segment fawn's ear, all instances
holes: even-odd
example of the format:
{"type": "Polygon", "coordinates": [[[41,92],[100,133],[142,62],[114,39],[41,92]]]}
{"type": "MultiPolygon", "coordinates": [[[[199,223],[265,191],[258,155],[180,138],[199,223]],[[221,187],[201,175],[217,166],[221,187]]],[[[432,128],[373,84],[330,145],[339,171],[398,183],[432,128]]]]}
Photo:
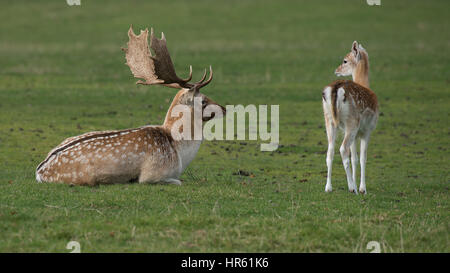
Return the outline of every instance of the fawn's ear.
{"type": "Polygon", "coordinates": [[[352,45],[351,51],[354,55],[357,61],[361,60],[360,59],[360,53],[359,46],[357,41],[354,41],[352,45]]]}

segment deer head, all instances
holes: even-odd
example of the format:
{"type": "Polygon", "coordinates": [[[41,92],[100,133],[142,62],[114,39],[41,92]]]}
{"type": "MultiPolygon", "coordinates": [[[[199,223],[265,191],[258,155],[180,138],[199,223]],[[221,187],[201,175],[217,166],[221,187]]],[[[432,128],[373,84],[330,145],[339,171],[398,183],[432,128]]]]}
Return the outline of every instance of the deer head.
{"type": "Polygon", "coordinates": [[[369,87],[369,83],[368,76],[369,70],[368,55],[365,49],[355,40],[352,45],[351,50],[344,58],[342,64],[334,71],[337,76],[353,76],[353,81],[358,83],[366,87],[369,87]]]}
{"type": "MultiPolygon", "coordinates": [[[[221,116],[225,115],[226,111],[224,107],[218,104],[200,92],[200,89],[209,84],[213,78],[213,71],[210,65],[209,77],[206,81],[207,74],[206,69],[201,79],[197,82],[191,83],[192,75],[192,66],[190,66],[190,71],[187,79],[181,79],[177,75],[166,44],[166,39],[163,32],[160,40],[154,36],[153,28],[151,28],[150,49],[148,46],[148,29],[141,31],[140,35],[136,35],[131,26],[128,32],[129,39],[128,48],[124,49],[126,56],[127,63],[135,78],[144,79],[138,81],[137,84],[148,85],[163,85],[168,87],[180,89],[174,98],[168,111],[163,126],[169,129],[178,120],[183,117],[180,115],[173,115],[172,112],[178,105],[186,106],[191,109],[190,114],[194,116],[194,101],[200,101],[202,113],[207,106],[216,106],[221,112],[221,116]],[[153,50],[154,54],[153,56],[150,50],[153,50]]],[[[213,114],[208,117],[202,117],[201,121],[207,121],[217,116],[213,114]]]]}

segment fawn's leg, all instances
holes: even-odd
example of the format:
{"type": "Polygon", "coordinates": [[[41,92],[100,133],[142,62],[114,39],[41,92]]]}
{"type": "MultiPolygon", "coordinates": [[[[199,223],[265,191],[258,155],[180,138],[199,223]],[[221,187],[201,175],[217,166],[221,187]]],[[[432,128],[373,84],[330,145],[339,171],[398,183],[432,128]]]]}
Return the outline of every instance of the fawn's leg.
{"type": "Polygon", "coordinates": [[[353,181],[355,186],[354,190],[356,191],[356,186],[357,188],[356,181],[356,177],[358,165],[358,161],[357,144],[357,138],[355,138],[355,139],[350,147],[351,154],[352,176],[353,181]]]}
{"type": "Polygon", "coordinates": [[[331,121],[326,118],[325,119],[327,136],[328,140],[328,148],[326,162],[328,171],[327,172],[327,180],[325,190],[327,192],[331,192],[332,190],[331,178],[332,174],[332,166],[334,155],[335,137],[336,139],[337,128],[333,126],[331,121]]]}
{"type": "Polygon", "coordinates": [[[348,188],[350,192],[357,193],[356,186],[356,185],[352,178],[352,174],[351,169],[349,155],[350,157],[350,148],[354,141],[355,141],[356,131],[357,130],[353,130],[346,128],[345,133],[344,139],[340,148],[340,151],[343,163],[344,168],[346,172],[347,180],[348,184],[348,188]]]}
{"type": "Polygon", "coordinates": [[[366,135],[361,138],[360,150],[360,154],[361,174],[361,179],[360,183],[359,192],[363,194],[366,194],[365,173],[367,154],[367,150],[370,137],[370,133],[367,133],[366,135]]]}

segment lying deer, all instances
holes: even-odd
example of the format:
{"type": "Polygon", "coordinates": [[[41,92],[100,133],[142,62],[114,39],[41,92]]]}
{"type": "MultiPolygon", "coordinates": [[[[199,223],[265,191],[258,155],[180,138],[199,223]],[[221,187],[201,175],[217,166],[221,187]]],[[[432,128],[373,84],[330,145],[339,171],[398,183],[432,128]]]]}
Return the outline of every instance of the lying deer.
{"type": "Polygon", "coordinates": [[[356,139],[360,138],[361,142],[360,147],[361,180],[359,190],[360,193],[366,193],[365,172],[368,145],[370,136],[376,125],[379,116],[377,98],[374,92],[369,89],[369,67],[368,54],[364,48],[355,41],[352,45],[351,52],[347,54],[342,63],[335,71],[336,76],[347,76],[352,75],[353,81],[347,80],[338,80],[325,87],[322,94],[323,109],[324,113],[328,143],[328,149],[326,162],[328,168],[327,181],[325,189],[326,192],[332,192],[331,177],[335,141],[338,127],[344,131],[344,138],[340,150],[343,163],[347,178],[349,192],[357,193],[356,178],[356,171],[358,158],[356,144],[356,139]],[[349,159],[350,152],[353,172],[351,170],[349,159]]]}
{"type": "MultiPolygon", "coordinates": [[[[198,91],[209,84],[214,76],[211,66],[209,77],[206,81],[206,70],[201,80],[191,84],[192,74],[192,65],[190,69],[190,73],[188,79],[182,79],[177,76],[166,45],[166,40],[163,33],[161,40],[154,37],[152,28],[150,47],[156,55],[152,56],[148,46],[148,28],[136,36],[131,26],[128,33],[129,38],[128,47],[125,49],[127,64],[135,77],[141,79],[136,84],[153,85],[160,85],[180,89],[174,98],[168,111],[163,126],[145,126],[134,129],[89,132],[79,136],[68,138],[50,152],[45,160],[39,164],[36,170],[36,181],[41,182],[60,182],[81,185],[89,185],[134,182],[145,183],[164,183],[181,185],[179,177],[198,152],[202,140],[176,139],[171,134],[173,127],[183,115],[171,113],[175,107],[180,105],[187,106],[193,116],[194,99],[202,101],[202,109],[210,105],[216,105],[225,115],[225,108],[219,105],[198,91]]],[[[203,117],[200,122],[212,119],[214,115],[210,117],[203,117]]]]}

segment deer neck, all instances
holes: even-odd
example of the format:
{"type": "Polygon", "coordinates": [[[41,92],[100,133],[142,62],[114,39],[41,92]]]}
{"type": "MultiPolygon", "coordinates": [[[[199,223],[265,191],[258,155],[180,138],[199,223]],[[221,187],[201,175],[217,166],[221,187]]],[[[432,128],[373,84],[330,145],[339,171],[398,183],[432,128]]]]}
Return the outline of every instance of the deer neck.
{"type": "MultiPolygon", "coordinates": [[[[177,104],[177,98],[175,98],[170,107],[166,115],[163,125],[164,128],[171,132],[174,127],[179,127],[179,133],[182,134],[184,129],[182,125],[183,123],[183,116],[189,113],[179,112],[178,108],[175,114],[175,107],[177,104]]],[[[194,118],[194,112],[192,108],[189,109],[190,121],[190,139],[192,140],[197,139],[202,139],[202,130],[203,122],[201,117],[201,113],[196,114],[199,116],[194,118]],[[195,130],[197,130],[198,137],[195,136],[195,130]]],[[[186,140],[189,142],[191,140],[186,140]]]]}
{"type": "MultiPolygon", "coordinates": [[[[194,135],[194,121],[196,126],[201,126],[197,128],[202,128],[202,122],[201,118],[197,121],[195,121],[193,115],[193,111],[191,111],[191,136],[190,140],[183,139],[179,140],[174,140],[174,145],[177,151],[180,158],[183,172],[190,162],[194,159],[200,147],[202,140],[195,140],[194,135]]],[[[173,114],[174,108],[177,104],[177,96],[172,103],[166,115],[164,123],[162,126],[170,133],[171,133],[174,126],[179,127],[179,124],[182,124],[183,114],[173,114]]],[[[181,127],[179,132],[183,134],[183,127],[181,127]]]]}
{"type": "Polygon", "coordinates": [[[352,74],[353,81],[367,88],[369,88],[369,66],[368,55],[364,52],[361,51],[360,54],[361,54],[361,58],[352,74]]]}

